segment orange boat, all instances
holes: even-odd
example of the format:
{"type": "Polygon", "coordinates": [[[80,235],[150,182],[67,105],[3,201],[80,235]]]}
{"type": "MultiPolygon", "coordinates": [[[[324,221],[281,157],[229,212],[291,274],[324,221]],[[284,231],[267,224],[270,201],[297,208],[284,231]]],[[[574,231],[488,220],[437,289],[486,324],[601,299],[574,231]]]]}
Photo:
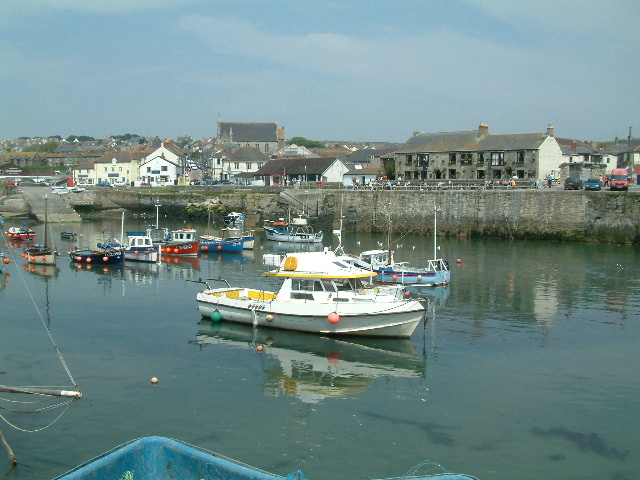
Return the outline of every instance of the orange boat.
{"type": "Polygon", "coordinates": [[[36,232],[32,230],[19,227],[11,227],[5,233],[10,239],[23,240],[30,240],[37,236],[36,232]]]}

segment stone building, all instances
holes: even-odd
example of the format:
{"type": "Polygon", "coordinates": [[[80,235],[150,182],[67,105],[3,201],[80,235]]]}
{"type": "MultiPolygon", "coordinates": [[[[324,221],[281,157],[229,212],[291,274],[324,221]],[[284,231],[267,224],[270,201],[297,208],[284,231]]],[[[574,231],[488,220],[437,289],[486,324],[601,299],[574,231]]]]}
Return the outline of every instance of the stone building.
{"type": "Polygon", "coordinates": [[[218,120],[217,127],[217,135],[214,143],[223,144],[229,153],[233,153],[234,147],[253,147],[259,150],[267,156],[271,156],[284,147],[284,127],[278,128],[277,123],[226,122],[218,120]]]}
{"type": "Polygon", "coordinates": [[[453,180],[489,180],[514,177],[531,180],[543,180],[549,173],[557,179],[563,159],[561,148],[553,136],[553,127],[550,123],[546,133],[514,134],[490,135],[487,123],[481,123],[478,130],[453,132],[421,133],[417,132],[398,149],[395,158],[395,176],[408,181],[416,181],[442,179],[453,180]]]}

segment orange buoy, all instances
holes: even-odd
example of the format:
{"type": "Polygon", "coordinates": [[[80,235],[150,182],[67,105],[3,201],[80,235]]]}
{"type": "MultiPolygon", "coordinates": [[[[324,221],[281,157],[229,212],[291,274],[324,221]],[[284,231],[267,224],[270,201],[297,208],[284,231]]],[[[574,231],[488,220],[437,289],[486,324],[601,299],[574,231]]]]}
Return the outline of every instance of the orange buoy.
{"type": "Polygon", "coordinates": [[[106,256],[104,256],[103,259],[104,262],[106,262],[110,259],[106,256]]]}
{"type": "Polygon", "coordinates": [[[157,384],[159,381],[157,377],[152,377],[151,379],[151,383],[153,384],[157,384]]]}
{"type": "Polygon", "coordinates": [[[178,252],[179,254],[179,249],[177,248],[176,247],[173,251],[173,253],[177,254],[178,252]]]}
{"type": "Polygon", "coordinates": [[[461,264],[462,262],[462,260],[461,259],[457,259],[456,263],[461,264]]]}
{"type": "Polygon", "coordinates": [[[263,352],[264,348],[262,345],[258,345],[257,347],[257,351],[260,353],[263,352]]]}
{"type": "Polygon", "coordinates": [[[272,322],[274,320],[274,316],[272,314],[268,314],[266,317],[266,319],[268,322],[272,322]]]}
{"type": "Polygon", "coordinates": [[[340,316],[335,312],[333,312],[328,315],[328,320],[331,324],[335,325],[336,324],[340,321],[340,316]]]}

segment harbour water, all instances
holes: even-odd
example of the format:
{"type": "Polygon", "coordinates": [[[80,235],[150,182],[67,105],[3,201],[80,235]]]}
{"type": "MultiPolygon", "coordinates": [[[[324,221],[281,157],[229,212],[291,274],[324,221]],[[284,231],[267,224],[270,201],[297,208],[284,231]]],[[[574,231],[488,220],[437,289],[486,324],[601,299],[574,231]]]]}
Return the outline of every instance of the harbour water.
{"type": "MultiPolygon", "coordinates": [[[[232,283],[260,286],[263,253],[286,249],[257,235],[255,251],[238,254],[210,254],[187,260],[166,259],[160,266],[129,262],[120,267],[76,267],[65,254],[74,243],[59,240],[59,230],[77,229],[79,246],[90,246],[120,231],[119,221],[54,227],[55,246],[62,252],[57,267],[26,268],[19,244],[3,242],[0,247],[11,258],[0,291],[0,385],[73,386],[47,334],[52,337],[83,397],[64,408],[20,414],[50,404],[51,400],[0,393],[0,415],[18,428],[1,421],[0,426],[20,463],[13,470],[4,451],[0,457],[0,472],[13,480],[53,478],[80,463],[133,438],[151,435],[167,436],[194,444],[283,476],[300,469],[309,480],[395,477],[409,473],[436,473],[442,468],[488,480],[578,479],[635,480],[640,474],[640,435],[635,421],[640,417],[640,260],[637,247],[625,246],[442,239],[441,251],[452,267],[452,286],[424,291],[428,300],[427,319],[408,340],[334,339],[205,321],[197,313],[194,295],[203,286],[192,281],[222,277],[232,283]],[[8,403],[7,399],[37,404],[8,403]]],[[[431,238],[406,236],[396,241],[396,259],[416,265],[433,254],[431,238]]],[[[343,244],[349,253],[377,247],[385,236],[344,234],[343,244]]],[[[336,240],[325,234],[324,246],[336,246],[336,240]]]]}

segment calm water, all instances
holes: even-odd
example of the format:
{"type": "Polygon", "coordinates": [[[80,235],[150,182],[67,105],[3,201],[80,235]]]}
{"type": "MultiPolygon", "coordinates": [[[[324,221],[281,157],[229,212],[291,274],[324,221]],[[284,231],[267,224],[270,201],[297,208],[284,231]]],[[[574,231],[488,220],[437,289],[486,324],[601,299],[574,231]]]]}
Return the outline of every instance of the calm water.
{"type": "MultiPolygon", "coordinates": [[[[259,237],[254,253],[218,255],[148,266],[130,263],[120,268],[77,268],[61,255],[57,270],[25,271],[19,248],[3,242],[2,249],[14,257],[0,291],[0,385],[71,385],[45,329],[47,325],[84,397],[65,410],[57,409],[36,414],[13,414],[9,410],[30,410],[52,403],[16,404],[0,401],[0,414],[21,429],[44,429],[31,434],[0,424],[20,463],[12,472],[4,451],[0,456],[0,471],[15,480],[52,478],[87,459],[131,439],[148,435],[168,436],[195,444],[284,476],[300,468],[310,480],[392,477],[405,474],[421,462],[434,462],[452,471],[474,475],[482,479],[634,479],[640,477],[640,434],[636,425],[640,414],[640,259],[636,247],[442,240],[442,252],[452,265],[452,286],[430,292],[427,324],[418,328],[410,340],[336,340],[201,321],[194,302],[200,285],[186,281],[220,277],[257,286],[261,283],[261,253],[282,248],[259,237]],[[152,376],[160,378],[157,387],[149,384],[152,376]]],[[[71,244],[58,241],[55,232],[72,228],[81,233],[79,245],[90,245],[120,231],[119,222],[53,227],[58,249],[66,252],[71,244]]],[[[432,253],[431,238],[403,237],[396,249],[398,259],[419,264],[420,252],[432,253]]],[[[350,253],[375,247],[383,237],[347,234],[344,243],[350,253]]],[[[31,401],[35,399],[0,394],[1,399],[31,401]]],[[[130,230],[146,226],[142,223],[126,225],[130,230]]],[[[418,473],[438,471],[424,465],[418,473]]],[[[326,238],[325,246],[335,245],[334,238],[326,238]]]]}

